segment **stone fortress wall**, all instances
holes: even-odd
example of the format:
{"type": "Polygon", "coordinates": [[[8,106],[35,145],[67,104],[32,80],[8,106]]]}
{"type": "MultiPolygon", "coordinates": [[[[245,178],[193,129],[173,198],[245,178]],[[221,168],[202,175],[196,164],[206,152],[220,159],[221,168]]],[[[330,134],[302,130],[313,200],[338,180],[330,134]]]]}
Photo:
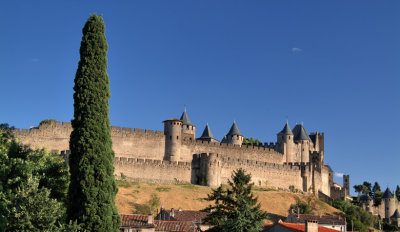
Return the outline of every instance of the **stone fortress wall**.
{"type": "MultiPolygon", "coordinates": [[[[281,131],[278,135],[277,143],[272,143],[259,146],[250,146],[242,145],[243,138],[234,122],[230,131],[221,142],[213,138],[209,130],[209,137],[203,135],[199,138],[195,137],[195,127],[188,119],[185,111],[180,120],[172,119],[164,121],[164,132],[149,130],[115,127],[111,127],[111,134],[115,156],[115,175],[119,177],[123,175],[130,180],[161,183],[187,183],[207,185],[213,187],[226,183],[231,176],[234,169],[243,168],[252,174],[252,181],[259,186],[270,186],[287,189],[291,186],[303,192],[310,192],[315,194],[321,192],[329,197],[333,188],[333,171],[324,164],[323,134],[310,134],[315,137],[304,142],[289,143],[291,136],[282,137],[281,131]]],[[[66,151],[62,153],[68,158],[69,138],[72,128],[70,123],[52,121],[36,128],[26,129],[15,129],[14,134],[23,144],[28,144],[34,148],[46,148],[55,152],[66,151]]],[[[346,194],[333,192],[337,195],[341,196],[346,194]]]]}

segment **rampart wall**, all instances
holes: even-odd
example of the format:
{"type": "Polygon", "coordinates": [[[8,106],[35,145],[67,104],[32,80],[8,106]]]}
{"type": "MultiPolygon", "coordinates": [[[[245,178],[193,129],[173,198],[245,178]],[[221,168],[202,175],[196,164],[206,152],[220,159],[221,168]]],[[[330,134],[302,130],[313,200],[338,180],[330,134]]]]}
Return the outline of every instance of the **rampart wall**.
{"type": "MultiPolygon", "coordinates": [[[[162,183],[182,183],[205,184],[214,187],[227,182],[231,177],[232,171],[242,167],[252,175],[253,182],[259,186],[272,186],[286,189],[292,185],[297,189],[303,191],[310,191],[313,185],[316,192],[320,191],[329,196],[332,190],[330,181],[332,174],[329,167],[323,166],[313,172],[309,163],[285,163],[284,155],[275,151],[273,146],[241,146],[230,144],[197,140],[183,139],[180,148],[180,157],[179,162],[165,161],[165,132],[149,130],[115,127],[111,127],[111,134],[115,156],[115,175],[120,177],[122,172],[128,179],[138,181],[162,183]]],[[[24,129],[15,129],[14,134],[21,142],[35,148],[45,148],[58,151],[69,150],[69,139],[72,128],[70,123],[64,122],[52,122],[30,130],[24,129]]],[[[333,189],[333,195],[342,194],[333,189]]]]}
{"type": "Polygon", "coordinates": [[[245,170],[252,175],[252,181],[259,186],[275,186],[273,187],[288,189],[291,184],[297,189],[302,190],[302,180],[301,176],[302,168],[304,168],[304,164],[295,165],[291,164],[280,164],[258,161],[228,157],[218,154],[201,154],[199,157],[200,163],[206,163],[206,165],[200,165],[200,172],[199,176],[202,177],[207,176],[208,185],[215,187],[221,184],[226,184],[231,177],[232,171],[241,168],[245,170]],[[209,175],[216,175],[217,179],[213,176],[209,175]]]}
{"type": "MultiPolygon", "coordinates": [[[[160,131],[115,127],[111,127],[111,134],[115,155],[119,157],[156,159],[163,160],[165,145],[165,138],[164,133],[160,131]]],[[[69,140],[72,129],[71,123],[67,122],[60,123],[59,121],[46,124],[44,124],[37,128],[27,129],[14,129],[14,136],[20,140],[23,144],[27,144],[34,148],[46,148],[50,150],[62,151],[63,150],[69,150],[69,140]]]]}
{"type": "Polygon", "coordinates": [[[141,159],[134,158],[116,157],[114,160],[114,165],[115,169],[114,173],[117,178],[121,176],[121,174],[125,175],[127,179],[140,182],[144,182],[163,183],[167,184],[184,183],[191,183],[191,179],[192,173],[191,163],[187,162],[174,162],[161,160],[141,159]]]}
{"type": "Polygon", "coordinates": [[[193,159],[193,154],[210,153],[215,153],[224,156],[228,156],[234,159],[255,160],[259,161],[272,163],[283,164],[284,158],[282,154],[278,153],[271,148],[260,146],[254,146],[250,145],[246,146],[240,146],[232,144],[213,142],[197,140],[192,141],[188,140],[183,140],[181,148],[181,160],[185,161],[189,161],[193,159]]]}

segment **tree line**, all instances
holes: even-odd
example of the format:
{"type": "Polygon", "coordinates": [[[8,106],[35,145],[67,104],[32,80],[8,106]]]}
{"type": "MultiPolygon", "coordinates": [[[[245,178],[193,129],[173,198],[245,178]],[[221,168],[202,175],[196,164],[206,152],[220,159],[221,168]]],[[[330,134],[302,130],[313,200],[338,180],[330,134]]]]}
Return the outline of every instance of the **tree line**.
{"type": "MultiPolygon", "coordinates": [[[[364,195],[368,195],[372,198],[374,202],[374,206],[376,206],[380,205],[382,201],[382,197],[384,193],[381,188],[378,182],[375,182],[373,186],[370,182],[366,181],[359,185],[354,185],[353,187],[355,191],[358,195],[358,197],[355,201],[359,200],[359,196],[363,194],[364,195]]],[[[398,184],[397,186],[394,194],[397,199],[400,199],[400,187],[398,184]]]]}

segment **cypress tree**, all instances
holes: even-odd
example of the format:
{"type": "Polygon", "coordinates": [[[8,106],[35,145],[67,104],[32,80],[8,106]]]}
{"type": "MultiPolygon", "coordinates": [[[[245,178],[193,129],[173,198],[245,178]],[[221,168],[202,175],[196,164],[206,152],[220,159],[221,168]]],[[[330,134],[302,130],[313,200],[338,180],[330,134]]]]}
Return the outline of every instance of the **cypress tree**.
{"type": "Polygon", "coordinates": [[[110,97],[109,82],[107,71],[107,60],[106,56],[108,48],[105,35],[105,26],[101,16],[91,15],[82,29],[83,35],[80,50],[80,59],[74,82],[74,118],[72,122],[73,130],[70,137],[70,147],[71,153],[69,161],[71,178],[68,199],[68,219],[80,223],[85,231],[119,231],[121,221],[115,203],[115,197],[118,192],[113,174],[114,170],[113,164],[114,156],[112,148],[108,101],[110,97]]]}

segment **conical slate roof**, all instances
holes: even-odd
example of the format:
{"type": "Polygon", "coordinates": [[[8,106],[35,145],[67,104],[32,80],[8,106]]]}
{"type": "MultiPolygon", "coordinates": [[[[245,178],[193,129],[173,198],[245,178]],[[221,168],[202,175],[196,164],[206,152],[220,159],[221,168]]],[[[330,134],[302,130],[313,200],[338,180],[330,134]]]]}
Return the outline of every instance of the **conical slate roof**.
{"type": "Polygon", "coordinates": [[[392,218],[400,218],[400,214],[397,208],[394,213],[391,217],[392,218]]]}
{"type": "Polygon", "coordinates": [[[360,198],[360,200],[364,201],[368,201],[372,200],[371,196],[368,194],[363,194],[360,198]]]}
{"type": "Polygon", "coordinates": [[[235,122],[233,122],[233,124],[229,131],[227,135],[237,135],[242,136],[242,135],[239,130],[235,122]]]}
{"type": "Polygon", "coordinates": [[[213,138],[213,135],[209,127],[208,123],[207,123],[205,128],[200,138],[213,138]]]}
{"type": "Polygon", "coordinates": [[[283,129],[281,129],[283,130],[279,132],[279,134],[288,135],[293,135],[293,133],[288,124],[288,123],[287,121],[283,129]]]}
{"type": "Polygon", "coordinates": [[[228,141],[227,142],[227,138],[228,137],[224,136],[221,142],[222,143],[227,143],[228,141]]]}
{"type": "Polygon", "coordinates": [[[194,126],[194,125],[189,119],[186,112],[186,109],[185,109],[180,118],[180,119],[183,123],[183,125],[185,125],[194,126]]]}
{"type": "Polygon", "coordinates": [[[311,140],[308,135],[308,134],[303,126],[304,125],[296,125],[294,129],[293,127],[294,140],[311,140]]]}
{"type": "Polygon", "coordinates": [[[382,199],[387,199],[394,198],[394,196],[392,192],[391,192],[389,188],[387,188],[384,193],[382,197],[382,199]]]}

